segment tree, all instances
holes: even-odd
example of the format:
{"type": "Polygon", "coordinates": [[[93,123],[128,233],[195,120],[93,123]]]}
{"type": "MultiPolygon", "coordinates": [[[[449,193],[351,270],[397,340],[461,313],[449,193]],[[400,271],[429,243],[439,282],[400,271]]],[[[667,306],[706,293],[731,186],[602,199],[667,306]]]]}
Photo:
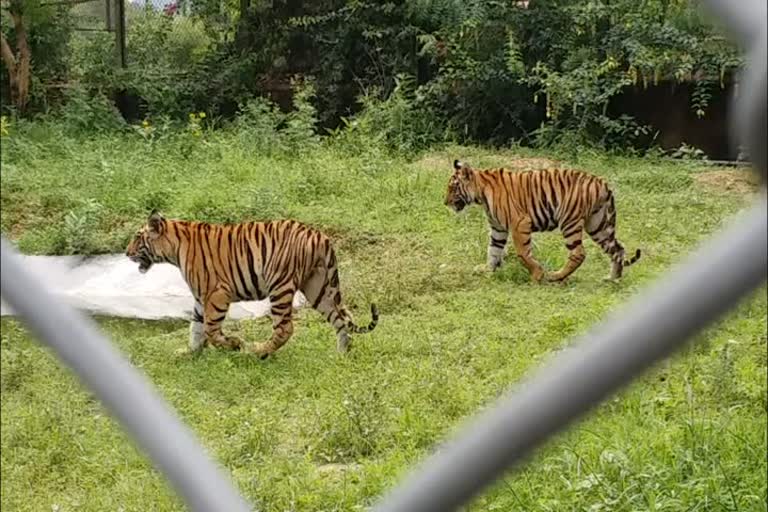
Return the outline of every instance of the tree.
{"type": "Polygon", "coordinates": [[[32,56],[28,41],[27,32],[23,19],[24,15],[22,0],[12,0],[7,7],[7,11],[12,20],[15,39],[16,52],[14,52],[6,38],[4,33],[0,32],[0,49],[3,61],[9,76],[9,89],[12,102],[19,112],[24,112],[28,103],[31,74],[31,60],[32,56]]]}
{"type": "Polygon", "coordinates": [[[65,79],[66,73],[67,46],[72,27],[70,12],[73,6],[90,0],[0,0],[2,28],[0,32],[0,54],[2,65],[2,70],[8,74],[8,97],[3,96],[4,101],[9,101],[20,114],[31,109],[35,93],[35,84],[65,79]]]}

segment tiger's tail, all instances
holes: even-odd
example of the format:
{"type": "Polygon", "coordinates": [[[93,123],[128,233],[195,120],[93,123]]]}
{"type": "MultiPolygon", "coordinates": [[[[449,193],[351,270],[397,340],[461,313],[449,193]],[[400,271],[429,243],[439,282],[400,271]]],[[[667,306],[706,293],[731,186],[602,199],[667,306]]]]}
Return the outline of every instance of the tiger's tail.
{"type": "Polygon", "coordinates": [[[630,266],[639,260],[641,256],[641,249],[637,248],[633,257],[629,259],[625,259],[623,262],[623,267],[627,268],[626,267],[630,266]]]}
{"type": "Polygon", "coordinates": [[[342,303],[341,291],[339,283],[337,262],[334,249],[329,249],[326,263],[330,277],[331,293],[338,320],[332,322],[338,331],[345,328],[349,333],[362,334],[373,331],[378,323],[379,313],[377,306],[371,303],[371,310],[372,320],[368,325],[363,327],[356,325],[350,313],[342,303]]]}
{"type": "MultiPolygon", "coordinates": [[[[611,233],[612,234],[615,238],[616,217],[616,210],[614,197],[613,193],[609,190],[608,222],[608,224],[612,228],[611,233]]],[[[637,248],[634,255],[628,259],[624,259],[625,252],[624,249],[618,241],[613,237],[613,240],[619,248],[622,259],[622,267],[627,268],[639,260],[641,256],[641,250],[637,248]]]]}
{"type": "Polygon", "coordinates": [[[625,249],[616,237],[616,220],[617,216],[614,197],[612,191],[606,187],[604,192],[605,196],[600,202],[597,210],[588,221],[587,231],[589,235],[611,259],[612,264],[611,277],[614,279],[622,277],[623,269],[637,262],[641,256],[641,250],[637,249],[632,257],[628,259],[625,256],[625,249]]]}
{"type": "Polygon", "coordinates": [[[351,319],[352,318],[348,319],[347,328],[353,333],[360,334],[364,334],[373,331],[378,324],[379,314],[378,308],[375,304],[371,304],[371,313],[372,319],[370,323],[364,327],[357,326],[351,319]]]}

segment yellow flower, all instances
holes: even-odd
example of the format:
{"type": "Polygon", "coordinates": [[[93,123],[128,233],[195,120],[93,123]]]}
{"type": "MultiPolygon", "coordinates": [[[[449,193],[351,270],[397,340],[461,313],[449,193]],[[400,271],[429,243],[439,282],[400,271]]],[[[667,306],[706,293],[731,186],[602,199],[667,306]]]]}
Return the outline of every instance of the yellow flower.
{"type": "Polygon", "coordinates": [[[148,120],[144,120],[142,121],[142,125],[144,128],[148,128],[150,124],[148,120]]]}
{"type": "Polygon", "coordinates": [[[196,114],[194,113],[190,113],[189,116],[190,121],[194,121],[196,117],[196,114]]]}
{"type": "Polygon", "coordinates": [[[206,116],[205,112],[200,112],[199,115],[200,118],[203,119],[206,117],[206,116]]]}

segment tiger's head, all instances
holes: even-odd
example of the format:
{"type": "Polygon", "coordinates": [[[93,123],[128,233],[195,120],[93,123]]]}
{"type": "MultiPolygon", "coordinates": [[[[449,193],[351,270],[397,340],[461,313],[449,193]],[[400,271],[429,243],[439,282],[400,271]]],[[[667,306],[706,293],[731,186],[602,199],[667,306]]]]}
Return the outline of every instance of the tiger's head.
{"type": "Polygon", "coordinates": [[[449,182],[445,199],[444,204],[450,207],[456,212],[460,212],[469,204],[476,202],[477,194],[477,189],[474,177],[475,172],[469,165],[458,160],[454,160],[453,166],[454,170],[449,182]]]}
{"type": "Polygon", "coordinates": [[[139,264],[139,270],[142,274],[147,272],[154,263],[161,263],[169,261],[166,255],[175,253],[173,249],[174,245],[168,234],[168,221],[157,211],[153,210],[149,217],[147,222],[136,234],[127,247],[126,254],[132,261],[139,264]]]}

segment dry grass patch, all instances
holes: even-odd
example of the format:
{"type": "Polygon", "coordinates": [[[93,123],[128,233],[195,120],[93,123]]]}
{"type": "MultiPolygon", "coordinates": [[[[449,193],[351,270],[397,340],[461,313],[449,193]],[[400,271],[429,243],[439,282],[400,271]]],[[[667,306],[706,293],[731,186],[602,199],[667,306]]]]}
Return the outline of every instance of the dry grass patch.
{"type": "Polygon", "coordinates": [[[759,177],[750,169],[742,168],[723,170],[721,169],[713,170],[707,170],[696,175],[695,179],[698,184],[713,191],[747,195],[755,193],[759,187],[759,177]]]}

